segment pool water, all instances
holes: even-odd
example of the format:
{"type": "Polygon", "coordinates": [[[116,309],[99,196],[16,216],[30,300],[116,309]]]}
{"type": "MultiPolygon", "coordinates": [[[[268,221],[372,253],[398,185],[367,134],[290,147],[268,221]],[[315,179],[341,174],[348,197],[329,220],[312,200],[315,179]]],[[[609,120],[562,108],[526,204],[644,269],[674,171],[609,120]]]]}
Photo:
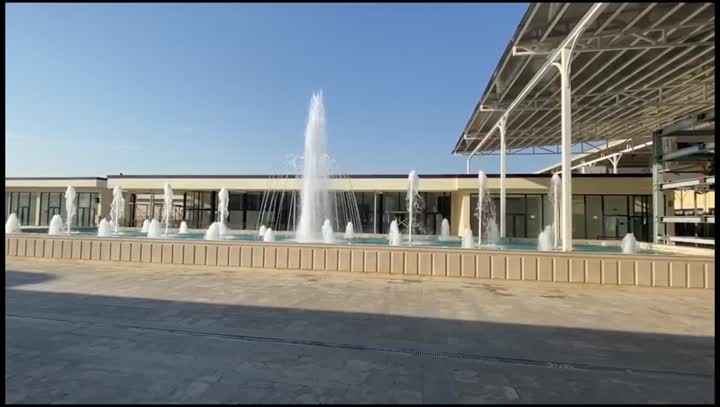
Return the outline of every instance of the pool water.
{"type": "MultiPolygon", "coordinates": [[[[434,247],[459,249],[463,246],[460,240],[439,241],[433,236],[421,236],[414,239],[410,246],[415,247],[434,247]]],[[[350,239],[343,239],[340,234],[336,239],[335,245],[359,245],[388,246],[388,239],[384,237],[361,237],[350,239]]],[[[501,243],[496,245],[484,245],[480,248],[491,250],[537,251],[537,242],[522,242],[501,243]]],[[[618,254],[622,252],[620,246],[610,245],[605,246],[599,245],[586,245],[574,245],[574,252],[601,253],[613,253],[618,254]]],[[[219,241],[245,241],[262,242],[264,238],[250,233],[225,235],[219,241]]],[[[180,234],[174,232],[160,238],[171,240],[204,240],[204,233],[195,232],[180,234]]],[[[147,234],[139,231],[122,231],[109,238],[130,238],[145,239],[147,234]]],[[[71,232],[70,236],[80,236],[97,237],[97,228],[80,230],[71,232]]],[[[294,242],[294,236],[278,234],[275,238],[275,242],[294,242]]],[[[21,233],[47,234],[47,229],[39,229],[26,230],[21,233]]],[[[651,250],[638,250],[638,254],[660,254],[651,250]]]]}

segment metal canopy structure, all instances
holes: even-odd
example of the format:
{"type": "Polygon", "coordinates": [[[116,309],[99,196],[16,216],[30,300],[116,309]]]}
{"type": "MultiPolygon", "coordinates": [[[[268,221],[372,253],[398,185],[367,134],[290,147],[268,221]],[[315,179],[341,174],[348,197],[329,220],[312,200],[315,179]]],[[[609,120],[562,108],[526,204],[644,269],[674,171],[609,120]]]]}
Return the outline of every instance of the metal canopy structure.
{"type": "MultiPolygon", "coordinates": [[[[572,52],[572,68],[570,75],[572,86],[572,144],[629,139],[639,144],[649,141],[653,131],[687,115],[714,107],[714,42],[714,3],[608,3],[578,37],[572,52]]],[[[533,3],[529,7],[453,150],[455,155],[499,154],[501,136],[495,127],[511,106],[506,123],[506,146],[509,154],[559,153],[548,146],[561,144],[560,73],[557,69],[546,69],[530,90],[523,94],[524,89],[585,15],[596,3],[533,3]]]]}
{"type": "Polygon", "coordinates": [[[573,145],[622,140],[638,146],[651,141],[653,131],[691,113],[714,108],[714,4],[707,3],[533,3],[527,11],[453,151],[457,155],[467,155],[467,172],[470,173],[470,159],[477,154],[500,153],[500,236],[505,238],[506,210],[505,174],[508,152],[532,154],[548,145],[561,145],[562,160],[560,233],[563,251],[572,251],[572,164],[573,145]]]}

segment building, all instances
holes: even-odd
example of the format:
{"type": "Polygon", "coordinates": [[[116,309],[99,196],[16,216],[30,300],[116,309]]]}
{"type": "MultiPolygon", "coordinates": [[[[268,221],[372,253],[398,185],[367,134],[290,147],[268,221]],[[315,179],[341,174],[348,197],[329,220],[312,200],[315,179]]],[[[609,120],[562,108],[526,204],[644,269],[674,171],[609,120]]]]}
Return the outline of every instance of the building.
{"type": "MultiPolygon", "coordinates": [[[[56,212],[67,218],[63,191],[71,184],[78,192],[78,218],[73,227],[93,227],[99,218],[108,217],[112,188],[119,184],[125,191],[127,205],[123,226],[139,227],[145,219],[161,218],[163,203],[163,185],[168,182],[174,190],[174,224],[184,219],[190,228],[205,229],[217,218],[217,193],[223,186],[230,191],[228,226],[235,230],[257,230],[263,209],[273,213],[271,220],[277,231],[292,228],[292,213],[297,213],[298,199],[290,198],[298,192],[298,183],[294,177],[281,178],[257,175],[218,176],[164,175],[110,175],[105,178],[6,178],[6,216],[15,211],[24,226],[45,226],[56,212]],[[285,192],[285,199],[277,198],[274,206],[268,202],[274,190],[278,197],[285,192]]],[[[585,174],[574,178],[573,215],[576,219],[574,234],[575,239],[620,239],[628,232],[634,232],[638,239],[648,241],[651,236],[651,182],[648,174],[585,174]]],[[[420,231],[429,234],[439,234],[441,221],[448,218],[453,235],[460,235],[467,226],[477,235],[477,218],[476,214],[478,181],[476,175],[458,174],[454,175],[420,174],[420,189],[424,204],[416,220],[420,231]]],[[[387,233],[390,221],[397,220],[404,226],[407,217],[406,194],[408,181],[406,175],[353,175],[332,180],[337,195],[350,190],[356,200],[361,223],[355,227],[365,233],[387,233]]],[[[544,226],[552,222],[552,213],[547,196],[550,180],[549,174],[526,174],[508,176],[508,210],[507,215],[508,237],[535,238],[544,226]]],[[[497,207],[499,203],[499,176],[489,175],[489,190],[497,207]]]]}

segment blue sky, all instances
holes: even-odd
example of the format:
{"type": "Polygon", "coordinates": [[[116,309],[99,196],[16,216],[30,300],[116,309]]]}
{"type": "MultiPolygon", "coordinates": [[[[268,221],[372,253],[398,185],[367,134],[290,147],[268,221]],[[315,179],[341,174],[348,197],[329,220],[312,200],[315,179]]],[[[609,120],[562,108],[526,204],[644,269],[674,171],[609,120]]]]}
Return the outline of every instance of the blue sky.
{"type": "MultiPolygon", "coordinates": [[[[450,153],[523,14],[527,4],[501,4],[186,4],[6,5],[6,175],[11,176],[91,176],[111,174],[231,174],[288,172],[287,156],[302,154],[303,136],[309,101],[313,91],[322,89],[327,113],[329,149],[342,172],[353,173],[458,173],[465,172],[465,160],[450,153]]],[[[508,159],[508,172],[529,172],[558,161],[560,157],[519,157],[508,159]]],[[[472,169],[498,173],[498,159],[474,159],[472,169]]]]}

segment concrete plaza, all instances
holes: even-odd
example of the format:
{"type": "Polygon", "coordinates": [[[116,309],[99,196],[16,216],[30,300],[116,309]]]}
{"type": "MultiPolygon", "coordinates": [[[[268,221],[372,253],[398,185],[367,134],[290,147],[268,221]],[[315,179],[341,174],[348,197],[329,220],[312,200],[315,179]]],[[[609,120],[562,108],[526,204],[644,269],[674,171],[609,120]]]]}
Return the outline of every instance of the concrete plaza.
{"type": "Polygon", "coordinates": [[[512,281],[406,278],[349,273],[213,270],[197,267],[160,266],[11,259],[6,258],[6,403],[134,403],[138,402],[225,403],[714,403],[714,290],[624,287],[512,281]]]}

